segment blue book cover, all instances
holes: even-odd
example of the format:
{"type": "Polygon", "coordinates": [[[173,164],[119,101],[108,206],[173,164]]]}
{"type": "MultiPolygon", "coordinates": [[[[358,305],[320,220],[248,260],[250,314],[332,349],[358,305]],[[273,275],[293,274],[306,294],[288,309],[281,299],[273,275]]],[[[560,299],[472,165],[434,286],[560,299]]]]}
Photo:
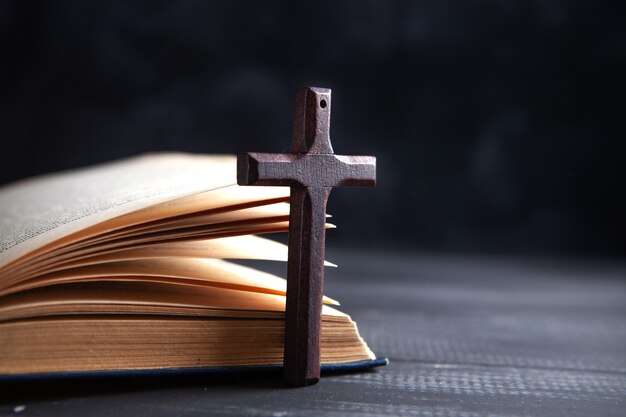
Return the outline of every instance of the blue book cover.
{"type": "MultiPolygon", "coordinates": [[[[235,366],[213,367],[173,368],[112,370],[90,371],[60,372],[0,375],[0,382],[10,382],[38,380],[76,379],[87,378],[127,377],[174,376],[197,375],[239,374],[258,373],[279,373],[282,369],[282,365],[262,365],[258,366],[235,366]]],[[[373,368],[388,365],[389,359],[382,357],[374,359],[362,361],[321,365],[322,376],[330,374],[356,372],[364,371],[373,368]]]]}

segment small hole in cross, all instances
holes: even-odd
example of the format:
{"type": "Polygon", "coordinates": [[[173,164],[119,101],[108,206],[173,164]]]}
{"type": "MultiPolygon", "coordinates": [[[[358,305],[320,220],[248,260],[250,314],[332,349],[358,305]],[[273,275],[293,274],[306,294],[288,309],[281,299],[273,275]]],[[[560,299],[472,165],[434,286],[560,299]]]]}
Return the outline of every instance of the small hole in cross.
{"type": "Polygon", "coordinates": [[[322,99],[320,102],[320,106],[321,108],[325,108],[327,104],[326,100],[322,99]]]}

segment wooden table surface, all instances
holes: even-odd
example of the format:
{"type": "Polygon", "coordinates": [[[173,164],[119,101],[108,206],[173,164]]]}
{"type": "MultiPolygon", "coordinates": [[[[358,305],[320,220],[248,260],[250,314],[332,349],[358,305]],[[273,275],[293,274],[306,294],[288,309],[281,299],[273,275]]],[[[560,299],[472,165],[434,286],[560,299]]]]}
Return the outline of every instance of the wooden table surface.
{"type": "Polygon", "coordinates": [[[377,355],[390,357],[391,365],[363,373],[326,375],[317,386],[298,389],[283,388],[278,374],[104,378],[0,384],[0,415],[47,416],[185,416],[208,415],[242,416],[387,415],[416,416],[626,416],[626,265],[561,261],[533,261],[374,252],[349,252],[327,249],[328,258],[341,266],[327,271],[326,294],[341,301],[343,309],[356,320],[362,335],[377,355]]]}

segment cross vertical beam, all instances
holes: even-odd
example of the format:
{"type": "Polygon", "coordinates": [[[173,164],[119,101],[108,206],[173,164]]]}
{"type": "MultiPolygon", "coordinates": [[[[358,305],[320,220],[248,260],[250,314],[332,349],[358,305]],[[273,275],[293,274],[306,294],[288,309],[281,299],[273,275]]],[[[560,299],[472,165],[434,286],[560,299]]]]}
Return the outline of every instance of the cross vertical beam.
{"type": "Polygon", "coordinates": [[[324,270],[326,205],[331,188],[326,187],[304,188],[292,187],[290,201],[289,236],[286,315],[285,320],[284,365],[284,378],[288,384],[298,386],[315,384],[320,378],[320,344],[324,270]]]}
{"type": "Polygon", "coordinates": [[[289,244],[284,354],[284,381],[296,387],[318,383],[320,375],[320,343],[322,302],[324,270],[325,217],[327,199],[333,187],[355,185],[374,186],[376,178],[376,159],[369,156],[343,156],[334,154],[329,135],[330,124],[331,90],[311,87],[300,87],[297,91],[293,128],[292,153],[282,154],[254,153],[240,154],[238,158],[238,185],[257,185],[290,186],[289,244]]]}

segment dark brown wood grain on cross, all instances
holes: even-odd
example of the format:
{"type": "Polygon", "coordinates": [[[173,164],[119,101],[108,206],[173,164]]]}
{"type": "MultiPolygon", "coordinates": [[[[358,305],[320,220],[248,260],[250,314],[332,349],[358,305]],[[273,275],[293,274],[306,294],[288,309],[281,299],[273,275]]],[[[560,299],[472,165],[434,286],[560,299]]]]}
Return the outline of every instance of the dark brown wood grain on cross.
{"type": "Polygon", "coordinates": [[[238,155],[238,184],[245,185],[291,186],[290,205],[289,243],[284,356],[284,378],[288,384],[296,386],[311,385],[320,379],[320,341],[324,264],[325,222],[327,200],[332,188],[340,186],[374,186],[376,179],[376,159],[370,156],[346,156],[334,154],[329,135],[331,103],[331,90],[309,87],[299,87],[296,97],[291,153],[248,153],[238,155]]]}

